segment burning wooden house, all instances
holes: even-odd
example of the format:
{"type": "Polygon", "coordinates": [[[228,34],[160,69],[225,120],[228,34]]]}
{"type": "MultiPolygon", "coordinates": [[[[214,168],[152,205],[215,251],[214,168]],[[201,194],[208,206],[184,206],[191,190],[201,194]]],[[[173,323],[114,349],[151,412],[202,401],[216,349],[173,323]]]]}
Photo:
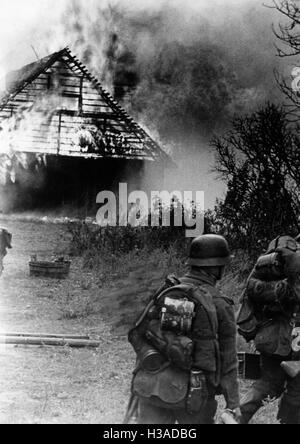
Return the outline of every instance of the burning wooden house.
{"type": "Polygon", "coordinates": [[[121,181],[131,179],[131,185],[138,188],[145,168],[152,168],[158,179],[163,177],[163,170],[169,158],[159,146],[121,107],[67,48],[8,74],[6,79],[7,91],[0,99],[0,180],[6,199],[20,206],[36,205],[34,206],[56,205],[63,202],[75,202],[80,205],[95,201],[96,194],[103,189],[112,189],[121,181]],[[15,201],[22,198],[22,202],[15,201]]]}

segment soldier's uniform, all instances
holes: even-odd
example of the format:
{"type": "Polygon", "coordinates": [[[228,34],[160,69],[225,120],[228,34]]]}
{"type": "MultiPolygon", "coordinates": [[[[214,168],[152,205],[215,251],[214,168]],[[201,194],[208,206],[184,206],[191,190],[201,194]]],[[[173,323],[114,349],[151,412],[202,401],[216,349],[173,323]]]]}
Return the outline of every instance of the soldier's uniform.
{"type": "Polygon", "coordinates": [[[268,399],[279,399],[282,395],[278,414],[278,418],[282,424],[300,424],[300,374],[294,378],[289,377],[281,366],[283,361],[299,361],[300,355],[292,351],[292,333],[295,327],[300,326],[300,320],[298,312],[299,298],[298,284],[299,274],[299,260],[295,261],[296,256],[286,250],[281,252],[285,261],[285,271],[293,296],[291,299],[270,301],[266,306],[254,313],[259,322],[259,327],[254,339],[256,349],[261,353],[261,379],[255,382],[250,390],[242,400],[241,407],[242,416],[241,421],[242,424],[247,424],[268,399]]]}
{"type": "MultiPolygon", "coordinates": [[[[202,327],[197,324],[197,318],[194,323],[192,336],[195,342],[194,361],[193,368],[205,371],[207,377],[209,396],[206,406],[198,414],[190,415],[184,410],[177,411],[159,408],[144,400],[140,400],[140,414],[139,421],[141,424],[150,423],[170,424],[176,421],[180,424],[213,424],[217,408],[216,395],[221,393],[224,395],[228,409],[233,410],[239,407],[239,398],[238,367],[236,345],[236,327],[233,303],[231,300],[222,296],[215,286],[216,279],[202,271],[198,271],[193,270],[182,278],[181,282],[188,283],[203,287],[212,297],[216,307],[218,322],[218,339],[217,343],[219,356],[216,357],[215,350],[203,348],[203,339],[199,339],[200,343],[197,344],[197,330],[202,327]]],[[[212,347],[216,347],[211,338],[211,341],[212,347]]]]}
{"type": "Polygon", "coordinates": [[[7,253],[7,249],[11,249],[12,248],[11,243],[12,239],[12,235],[6,230],[5,229],[1,229],[0,232],[0,277],[3,271],[3,260],[7,253]]]}
{"type": "MultiPolygon", "coordinates": [[[[189,263],[192,267],[185,276],[179,280],[181,284],[193,288],[197,288],[212,305],[215,318],[215,326],[213,336],[209,320],[200,304],[196,310],[191,332],[189,336],[193,343],[192,370],[203,372],[207,387],[207,397],[204,405],[197,411],[192,413],[185,407],[177,409],[171,408],[167,405],[159,404],[153,401],[153,397],[139,397],[139,409],[138,422],[142,424],[171,424],[177,422],[181,424],[213,424],[217,408],[216,395],[223,394],[226,400],[227,408],[233,412],[239,408],[238,366],[236,344],[236,326],[233,302],[221,294],[216,287],[218,278],[204,266],[207,262],[211,266],[218,262],[213,261],[214,249],[211,250],[211,258],[207,257],[207,251],[201,258],[202,252],[193,250],[193,245],[197,247],[198,238],[192,245],[189,263]]],[[[227,249],[220,264],[224,265],[229,260],[228,245],[227,249]]],[[[214,236],[203,238],[208,242],[220,241],[220,237],[214,236]]],[[[221,237],[221,245],[225,240],[221,237]]]]}
{"type": "Polygon", "coordinates": [[[261,379],[255,382],[250,390],[242,400],[241,406],[242,418],[242,423],[247,424],[268,399],[279,399],[283,394],[278,414],[278,419],[285,424],[300,424],[300,374],[295,378],[290,378],[282,368],[280,363],[287,361],[299,360],[299,355],[295,356],[292,352],[291,347],[291,337],[292,331],[290,323],[292,319],[292,315],[289,319],[282,317],[276,320],[269,326],[260,330],[260,338],[259,349],[261,353],[261,368],[262,374],[261,379]],[[272,348],[276,353],[271,353],[272,348]]]}

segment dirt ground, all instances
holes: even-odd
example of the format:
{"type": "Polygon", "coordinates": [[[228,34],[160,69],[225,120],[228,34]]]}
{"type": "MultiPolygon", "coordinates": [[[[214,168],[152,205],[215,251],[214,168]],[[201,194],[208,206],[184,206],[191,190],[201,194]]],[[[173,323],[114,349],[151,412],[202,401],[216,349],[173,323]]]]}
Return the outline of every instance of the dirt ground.
{"type": "MultiPolygon", "coordinates": [[[[64,281],[30,278],[28,262],[31,254],[38,254],[38,258],[50,258],[54,254],[65,254],[68,249],[69,239],[65,225],[6,220],[0,221],[0,226],[6,228],[13,233],[13,248],[5,259],[5,269],[0,281],[0,331],[7,332],[63,333],[87,334],[101,342],[99,349],[73,349],[57,347],[10,346],[0,345],[0,423],[4,424],[37,423],[69,423],[118,424],[122,422],[128,401],[131,373],[134,366],[134,356],[126,337],[125,319],[131,314],[126,312],[126,303],[128,280],[124,279],[111,284],[111,290],[101,289],[100,278],[87,271],[82,271],[81,258],[72,258],[71,276],[64,281]]],[[[275,410],[272,404],[263,409],[254,422],[261,423],[275,423],[275,410]]],[[[156,270],[155,278],[150,274],[148,291],[155,287],[161,276],[156,270]]],[[[132,274],[137,288],[142,284],[142,274],[138,272],[132,274]]],[[[134,287],[130,281],[130,293],[134,292],[134,287]]],[[[248,387],[242,383],[242,391],[248,387]]]]}
{"type": "Polygon", "coordinates": [[[13,233],[13,248],[5,259],[5,270],[0,282],[0,328],[2,332],[24,332],[88,334],[101,342],[100,348],[95,350],[68,349],[56,347],[0,346],[0,423],[120,423],[123,419],[128,397],[130,376],[133,366],[133,356],[125,336],[116,338],[110,328],[98,312],[85,317],[67,319],[64,311],[67,300],[91,291],[98,291],[90,285],[91,278],[88,274],[82,273],[80,259],[72,259],[72,268],[69,280],[59,282],[55,280],[30,278],[28,264],[31,253],[38,254],[39,258],[51,258],[52,254],[66,251],[68,243],[65,225],[0,221],[0,225],[4,226],[13,233]]]}

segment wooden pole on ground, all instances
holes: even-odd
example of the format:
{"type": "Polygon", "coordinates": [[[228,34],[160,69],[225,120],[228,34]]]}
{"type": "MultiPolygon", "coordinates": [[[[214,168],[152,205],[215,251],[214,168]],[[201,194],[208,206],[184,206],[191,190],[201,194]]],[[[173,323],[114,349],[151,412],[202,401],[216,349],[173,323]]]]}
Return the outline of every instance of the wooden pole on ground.
{"type": "Polygon", "coordinates": [[[48,346],[56,346],[78,348],[96,348],[100,346],[100,342],[96,341],[61,338],[37,337],[24,337],[20,336],[16,337],[12,336],[0,336],[0,344],[13,345],[25,345],[48,346]]]}
{"type": "Polygon", "coordinates": [[[4,336],[7,337],[35,337],[42,338],[47,337],[45,338],[72,339],[85,340],[89,340],[90,338],[88,335],[58,334],[35,333],[16,333],[14,332],[10,333],[4,332],[6,333],[0,332],[0,337],[4,336]]]}

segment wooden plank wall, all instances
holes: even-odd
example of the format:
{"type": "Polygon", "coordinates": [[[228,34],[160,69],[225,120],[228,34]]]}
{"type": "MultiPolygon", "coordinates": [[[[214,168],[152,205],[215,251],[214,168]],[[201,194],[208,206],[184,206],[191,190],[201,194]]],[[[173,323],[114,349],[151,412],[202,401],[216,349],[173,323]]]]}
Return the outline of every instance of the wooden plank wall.
{"type": "Polygon", "coordinates": [[[121,116],[115,113],[102,97],[98,90],[77,65],[66,56],[63,60],[59,60],[49,69],[29,84],[6,105],[0,112],[0,120],[22,117],[20,129],[16,134],[14,149],[25,152],[55,154],[75,156],[82,155],[88,157],[106,155],[118,157],[146,159],[149,154],[144,148],[144,142],[138,135],[129,130],[121,116]],[[114,145],[93,153],[82,153],[81,148],[74,143],[74,136],[81,127],[96,133],[99,127],[113,137],[114,134],[123,135],[124,146],[114,145]],[[26,114],[26,110],[30,110],[30,114],[26,114]]]}

